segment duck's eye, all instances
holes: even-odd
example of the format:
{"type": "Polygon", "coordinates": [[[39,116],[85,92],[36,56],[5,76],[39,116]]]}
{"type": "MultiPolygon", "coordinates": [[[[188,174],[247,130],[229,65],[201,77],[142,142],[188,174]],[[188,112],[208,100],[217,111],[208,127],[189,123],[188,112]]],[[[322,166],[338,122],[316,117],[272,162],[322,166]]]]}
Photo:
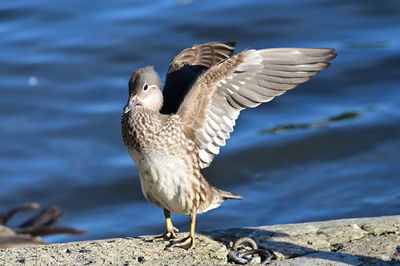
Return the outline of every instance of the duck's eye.
{"type": "Polygon", "coordinates": [[[148,84],[146,83],[143,88],[144,91],[145,89],[145,92],[148,88],[148,84]]]}

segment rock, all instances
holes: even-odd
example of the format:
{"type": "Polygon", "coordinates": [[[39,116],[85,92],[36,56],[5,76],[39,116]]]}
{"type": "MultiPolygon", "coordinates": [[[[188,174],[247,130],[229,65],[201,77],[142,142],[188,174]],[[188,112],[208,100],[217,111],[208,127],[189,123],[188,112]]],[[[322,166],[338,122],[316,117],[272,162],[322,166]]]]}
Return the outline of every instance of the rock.
{"type": "Polygon", "coordinates": [[[241,237],[249,237],[255,240],[261,248],[266,248],[274,254],[274,259],[270,265],[391,265],[400,264],[400,216],[387,216],[387,217],[348,219],[309,223],[230,229],[206,232],[197,235],[197,245],[195,249],[187,251],[176,248],[166,248],[168,242],[162,241],[153,241],[151,236],[66,243],[40,246],[26,248],[0,249],[0,265],[103,265],[107,264],[124,265],[192,265],[228,264],[227,254],[234,241],[241,237]]]}

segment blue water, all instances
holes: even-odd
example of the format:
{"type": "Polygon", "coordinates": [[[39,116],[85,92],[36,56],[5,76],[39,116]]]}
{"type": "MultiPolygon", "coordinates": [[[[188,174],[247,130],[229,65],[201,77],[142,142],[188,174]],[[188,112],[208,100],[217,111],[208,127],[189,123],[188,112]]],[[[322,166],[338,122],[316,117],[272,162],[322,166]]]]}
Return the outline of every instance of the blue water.
{"type": "MultiPolygon", "coordinates": [[[[323,71],[309,82],[262,106],[242,113],[231,139],[211,167],[203,172],[213,185],[245,196],[244,200],[227,202],[221,207],[198,217],[198,230],[323,220],[341,218],[400,214],[400,1],[359,1],[326,0],[276,1],[253,0],[249,1],[73,1],[69,0],[43,1],[0,1],[0,210],[28,202],[37,202],[45,206],[56,204],[65,212],[65,218],[59,223],[88,231],[88,236],[57,236],[44,239],[53,242],[162,233],[164,229],[162,210],[146,202],[141,193],[137,172],[122,143],[120,131],[120,115],[127,96],[127,82],[132,70],[150,64],[164,77],[170,59],[183,49],[197,43],[220,40],[232,40],[238,42],[237,49],[277,47],[336,47],[338,55],[329,69],[323,71]],[[326,119],[345,112],[357,112],[359,117],[335,122],[323,127],[290,130],[275,134],[263,134],[259,132],[281,125],[309,123],[326,119]]],[[[173,221],[183,232],[188,230],[187,217],[175,215],[173,221]]]]}

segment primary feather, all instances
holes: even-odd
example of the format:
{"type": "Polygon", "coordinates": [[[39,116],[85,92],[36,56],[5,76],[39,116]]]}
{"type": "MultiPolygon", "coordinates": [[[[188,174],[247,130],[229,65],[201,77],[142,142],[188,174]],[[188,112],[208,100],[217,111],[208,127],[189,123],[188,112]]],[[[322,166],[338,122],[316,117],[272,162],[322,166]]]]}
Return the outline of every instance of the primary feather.
{"type": "Polygon", "coordinates": [[[214,156],[219,153],[219,148],[225,144],[231,133],[241,110],[248,108],[254,108],[262,103],[267,102],[302,83],[307,81],[321,70],[329,66],[327,62],[336,56],[333,49],[313,48],[273,48],[275,49],[247,50],[239,53],[226,60],[214,65],[201,75],[192,86],[181,105],[177,113],[182,119],[186,135],[194,139],[198,147],[198,155],[201,161],[199,167],[204,168],[209,166],[214,156]]]}

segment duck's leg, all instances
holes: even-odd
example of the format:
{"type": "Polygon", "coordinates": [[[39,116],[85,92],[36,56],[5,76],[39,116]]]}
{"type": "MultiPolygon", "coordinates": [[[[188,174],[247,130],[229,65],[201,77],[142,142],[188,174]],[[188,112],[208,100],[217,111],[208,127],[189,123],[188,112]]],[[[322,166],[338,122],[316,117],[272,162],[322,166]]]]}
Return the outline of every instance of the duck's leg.
{"type": "Polygon", "coordinates": [[[190,222],[190,231],[189,236],[173,244],[172,247],[178,247],[183,248],[187,250],[193,248],[195,245],[195,237],[194,239],[196,220],[196,214],[194,213],[189,216],[190,222]]]}
{"type": "Polygon", "coordinates": [[[164,211],[166,226],[166,232],[163,234],[154,238],[159,239],[163,239],[168,240],[176,238],[177,236],[176,232],[179,232],[179,230],[173,226],[173,224],[170,215],[170,211],[163,209],[164,211]]]}

